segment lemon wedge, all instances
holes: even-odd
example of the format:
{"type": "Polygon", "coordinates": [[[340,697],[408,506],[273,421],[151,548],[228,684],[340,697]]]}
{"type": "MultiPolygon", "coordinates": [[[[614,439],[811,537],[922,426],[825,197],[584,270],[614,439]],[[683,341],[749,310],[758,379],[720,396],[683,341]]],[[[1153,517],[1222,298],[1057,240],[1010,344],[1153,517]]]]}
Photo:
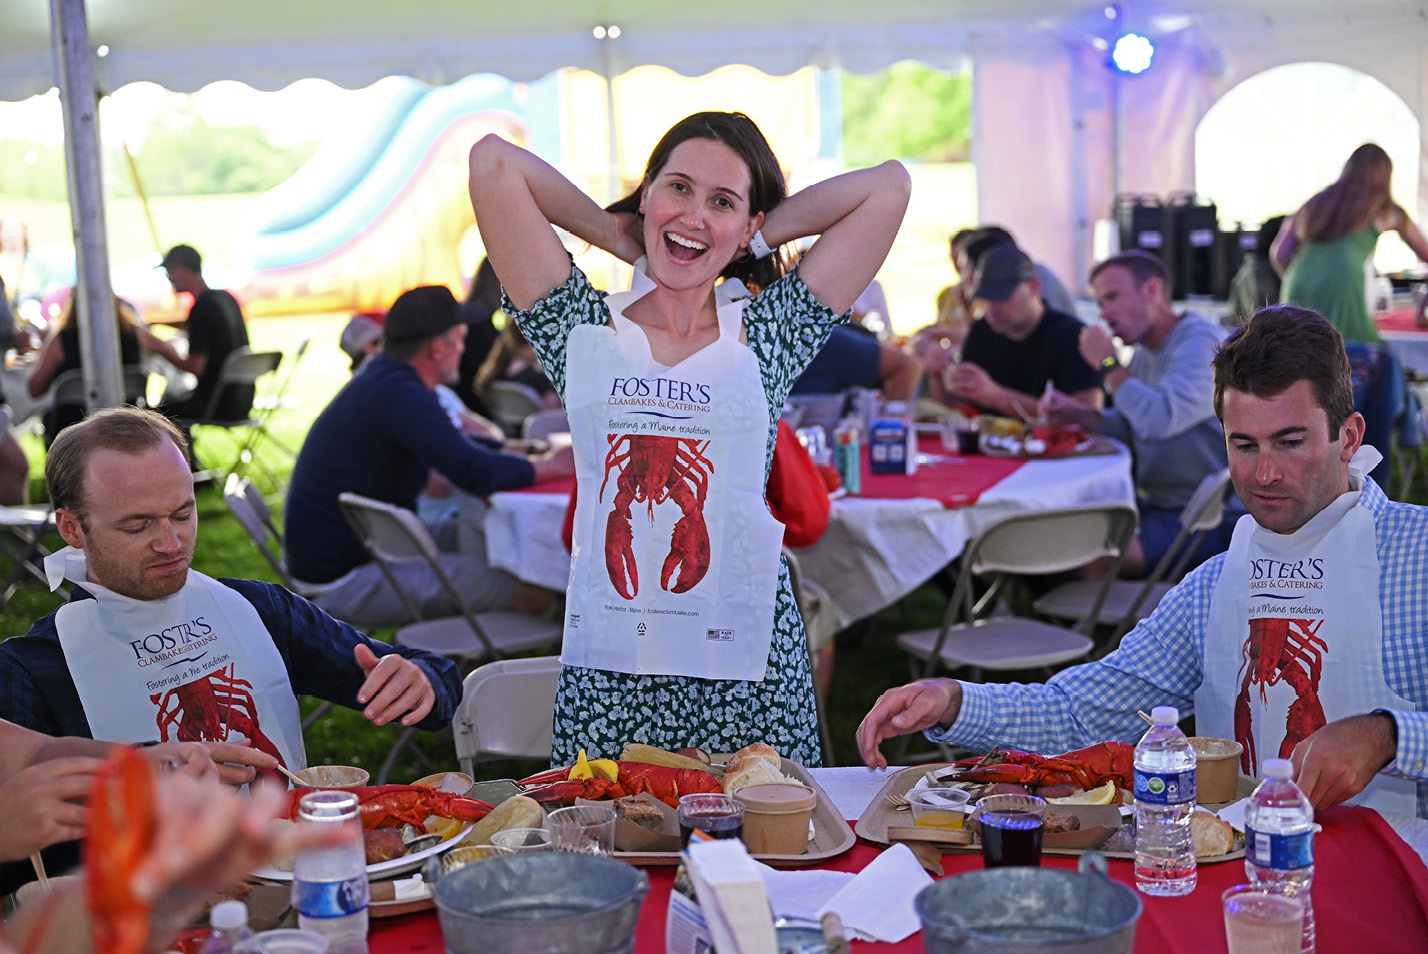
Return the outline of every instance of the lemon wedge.
{"type": "Polygon", "coordinates": [[[461,828],[462,822],[456,819],[434,815],[430,815],[423,826],[428,834],[440,835],[444,842],[454,836],[461,828]]]}
{"type": "Polygon", "coordinates": [[[1048,803],[1070,805],[1112,805],[1116,792],[1115,781],[1107,781],[1103,785],[1091,790],[1065,797],[1047,799],[1048,803]]]}

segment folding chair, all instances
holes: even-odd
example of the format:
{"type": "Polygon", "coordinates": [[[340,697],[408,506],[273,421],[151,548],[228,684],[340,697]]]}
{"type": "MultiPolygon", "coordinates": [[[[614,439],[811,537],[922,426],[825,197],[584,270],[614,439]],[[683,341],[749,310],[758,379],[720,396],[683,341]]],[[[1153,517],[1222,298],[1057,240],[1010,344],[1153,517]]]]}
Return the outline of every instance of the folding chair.
{"type": "Polygon", "coordinates": [[[239,451],[238,457],[245,461],[250,460],[259,440],[264,439],[281,451],[291,460],[295,461],[298,453],[274,436],[267,425],[277,411],[298,406],[298,401],[289,400],[285,396],[296,376],[296,372],[311,342],[311,337],[301,340],[288,363],[286,375],[271,393],[254,395],[252,417],[261,423],[249,430],[248,436],[239,451]]]}
{"type": "MultiPolygon", "coordinates": [[[[7,605],[27,572],[48,589],[50,585],[40,563],[50,552],[43,546],[43,538],[54,527],[53,508],[48,505],[24,505],[0,506],[0,554],[13,560],[11,571],[0,590],[0,608],[7,605]]],[[[9,405],[0,405],[0,435],[9,429],[12,411],[9,405]]],[[[63,597],[68,599],[68,587],[61,589],[63,597]]]]}
{"type": "MultiPolygon", "coordinates": [[[[49,406],[71,405],[86,406],[89,402],[85,387],[82,369],[72,369],[57,376],[51,384],[48,400],[49,406]]],[[[147,389],[149,372],[141,366],[127,365],[121,369],[123,398],[126,404],[141,407],[147,406],[147,389]]]]}
{"type": "Polygon", "coordinates": [[[291,576],[282,557],[283,539],[275,521],[272,512],[262,494],[257,492],[249,479],[235,473],[228,476],[224,489],[224,498],[230,510],[277,575],[285,587],[304,596],[304,589],[291,576]]]}
{"type": "Polygon", "coordinates": [[[1088,654],[1093,644],[1088,634],[1100,612],[1105,592],[1134,533],[1138,517],[1135,507],[1124,505],[1102,505],[1015,514],[1002,518],[983,530],[964,553],[960,572],[940,628],[903,633],[897,637],[897,645],[910,655],[915,676],[919,659],[925,663],[922,676],[930,676],[940,667],[1000,671],[1055,667],[1088,654]],[[1070,571],[1107,556],[1112,558],[1112,572],[1101,584],[1101,592],[1074,628],[1070,629],[1027,617],[1007,616],[980,618],[973,602],[973,578],[995,573],[999,582],[1013,575],[1040,575],[1070,571]]]}
{"type": "Polygon", "coordinates": [[[477,762],[500,758],[549,759],[552,751],[553,725],[552,717],[561,665],[557,655],[490,662],[472,671],[464,680],[462,699],[457,708],[452,725],[456,751],[462,772],[474,777],[473,766],[477,762]]]}
{"type": "Polygon", "coordinates": [[[783,553],[789,567],[791,585],[804,625],[809,655],[810,672],[814,674],[813,681],[818,729],[824,765],[834,765],[833,749],[826,711],[827,703],[816,677],[815,665],[817,651],[836,635],[836,626],[826,592],[822,587],[804,577],[795,554],[790,548],[784,546],[783,553]]]}
{"type": "Polygon", "coordinates": [[[521,437],[532,440],[545,440],[551,433],[569,433],[570,429],[568,417],[564,410],[556,409],[547,409],[532,414],[525,418],[521,426],[521,437]]]}
{"type": "MultiPolygon", "coordinates": [[[[265,420],[251,415],[237,420],[220,419],[216,416],[222,397],[230,388],[251,387],[263,376],[276,370],[283,356],[280,351],[254,352],[250,347],[245,346],[232,350],[224,360],[218,384],[214,389],[204,413],[196,418],[183,419],[180,423],[187,428],[200,425],[228,430],[236,428],[261,428],[265,420]]],[[[240,445],[240,449],[232,464],[221,471],[223,477],[240,471],[245,464],[254,460],[251,452],[244,449],[245,445],[240,445]]],[[[215,479],[221,474],[218,469],[206,468],[195,474],[195,480],[215,479]]],[[[197,461],[196,446],[192,451],[197,461]]],[[[269,477],[276,479],[272,472],[268,471],[269,477]]]]}
{"type": "Polygon", "coordinates": [[[521,427],[526,418],[546,409],[540,395],[531,387],[512,381],[497,380],[490,383],[482,394],[496,421],[512,436],[521,436],[521,427]]]}
{"type": "Polygon", "coordinates": [[[1179,515],[1180,529],[1165,553],[1144,581],[1112,580],[1108,589],[1102,581],[1077,580],[1055,588],[1034,602],[1033,609],[1040,614],[1060,619],[1075,620],[1083,617],[1098,598],[1103,599],[1095,621],[1099,625],[1117,625],[1109,643],[1110,649],[1139,621],[1152,613],[1164,596],[1185,572],[1185,566],[1205,533],[1218,527],[1224,518],[1224,507],[1231,484],[1228,468],[1204,477],[1179,515]]]}
{"type": "MultiPolygon", "coordinates": [[[[487,660],[502,659],[511,654],[557,645],[562,637],[562,624],[513,611],[474,612],[441,565],[438,550],[426,527],[412,511],[348,492],[339,495],[339,506],[348,522],[389,583],[403,601],[414,621],[396,630],[396,642],[453,659],[464,666],[487,660]],[[402,584],[395,567],[411,564],[424,565],[460,612],[452,617],[427,618],[402,584]]],[[[414,730],[406,729],[384,762],[378,777],[381,785],[401,748],[406,744],[414,730]]]]}

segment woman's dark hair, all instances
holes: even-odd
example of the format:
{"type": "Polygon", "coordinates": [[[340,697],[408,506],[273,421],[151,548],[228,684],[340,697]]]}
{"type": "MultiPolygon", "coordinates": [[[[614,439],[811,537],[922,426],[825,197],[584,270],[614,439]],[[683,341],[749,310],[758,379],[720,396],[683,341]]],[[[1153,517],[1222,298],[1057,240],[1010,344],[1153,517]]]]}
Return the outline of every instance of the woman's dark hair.
{"type": "Polygon", "coordinates": [[[1307,201],[1295,218],[1297,236],[1303,241],[1328,242],[1355,232],[1395,206],[1389,192],[1392,163],[1386,152],[1377,144],[1365,143],[1354,150],[1346,162],[1339,179],[1307,201]]]}
{"type": "Polygon", "coordinates": [[[501,284],[488,257],[483,257],[474,276],[468,293],[463,304],[469,306],[477,306],[488,316],[501,307],[501,284]]]}
{"type": "Polygon", "coordinates": [[[1340,333],[1316,311],[1292,305],[1272,305],[1258,310],[1223,342],[1214,359],[1214,410],[1223,423],[1223,391],[1230,389],[1265,399],[1280,394],[1302,379],[1309,382],[1317,405],[1326,412],[1330,441],[1337,441],[1343,421],[1354,412],[1350,365],[1340,333]]]}
{"type": "MultiPolygon", "coordinates": [[[[692,114],[671,127],[657,143],[647,162],[641,184],[633,193],[607,207],[607,211],[638,213],[643,187],[659,175],[676,147],[689,139],[707,139],[724,144],[738,153],[749,169],[751,178],[749,216],[769,212],[787,196],[787,187],[781,168],[766,139],[752,119],[743,113],[706,111],[692,114]]],[[[735,257],[721,272],[721,277],[738,279],[748,285],[765,288],[784,274],[786,266],[782,250],[775,250],[774,254],[764,259],[756,259],[751,255],[735,257]]]]}

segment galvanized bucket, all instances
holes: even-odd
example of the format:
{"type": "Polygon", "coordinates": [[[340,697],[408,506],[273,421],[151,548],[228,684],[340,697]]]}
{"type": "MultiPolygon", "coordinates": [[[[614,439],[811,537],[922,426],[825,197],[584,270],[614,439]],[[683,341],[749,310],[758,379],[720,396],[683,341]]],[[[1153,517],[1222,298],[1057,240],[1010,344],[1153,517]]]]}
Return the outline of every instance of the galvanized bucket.
{"type": "Polygon", "coordinates": [[[649,884],[647,874],[627,864],[602,856],[559,852],[555,853],[516,853],[471,864],[439,878],[431,888],[447,950],[451,954],[527,954],[536,950],[548,954],[629,954],[633,947],[635,925],[649,884]]]}
{"type": "Polygon", "coordinates": [[[913,901],[921,922],[924,946],[928,954],[967,954],[991,951],[1000,954],[1129,954],[1143,903],[1133,889],[1108,879],[1104,858],[1090,851],[1081,858],[1076,872],[1050,868],[1008,867],[979,870],[950,877],[924,888],[913,901]]]}

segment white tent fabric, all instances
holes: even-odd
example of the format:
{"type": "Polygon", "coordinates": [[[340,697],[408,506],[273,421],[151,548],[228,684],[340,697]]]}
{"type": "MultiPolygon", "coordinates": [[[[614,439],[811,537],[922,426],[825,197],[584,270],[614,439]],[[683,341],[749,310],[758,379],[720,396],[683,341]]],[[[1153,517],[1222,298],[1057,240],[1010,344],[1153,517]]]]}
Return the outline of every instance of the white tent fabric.
{"type": "MultiPolygon", "coordinates": [[[[103,90],[145,80],[185,92],[225,78],[270,91],[311,76],[358,88],[390,74],[442,84],[481,71],[526,81],[568,65],[614,75],[634,66],[657,63],[694,76],[728,63],[744,63],[778,75],[808,64],[867,72],[907,58],[950,69],[971,60],[975,71],[975,156],[979,161],[979,205],[983,220],[1006,223],[1025,244],[1077,285],[1088,263],[1091,223],[1109,210],[1111,195],[1111,79],[1098,43],[1125,28],[1153,36],[1159,48],[1150,72],[1122,82],[1124,187],[1132,191],[1163,193],[1194,188],[1194,126],[1218,97],[1244,79],[1273,65],[1311,59],[1343,63],[1376,76],[1399,94],[1421,122],[1420,219],[1428,205],[1428,7],[1420,0],[1122,0],[1122,19],[1111,25],[1100,0],[884,0],[733,0],[704,4],[648,0],[405,0],[87,0],[92,45],[108,47],[95,70],[103,90]],[[617,39],[596,39],[595,26],[619,26],[617,39]]],[[[48,0],[0,0],[0,99],[14,100],[47,90],[54,82],[48,0]]]]}

